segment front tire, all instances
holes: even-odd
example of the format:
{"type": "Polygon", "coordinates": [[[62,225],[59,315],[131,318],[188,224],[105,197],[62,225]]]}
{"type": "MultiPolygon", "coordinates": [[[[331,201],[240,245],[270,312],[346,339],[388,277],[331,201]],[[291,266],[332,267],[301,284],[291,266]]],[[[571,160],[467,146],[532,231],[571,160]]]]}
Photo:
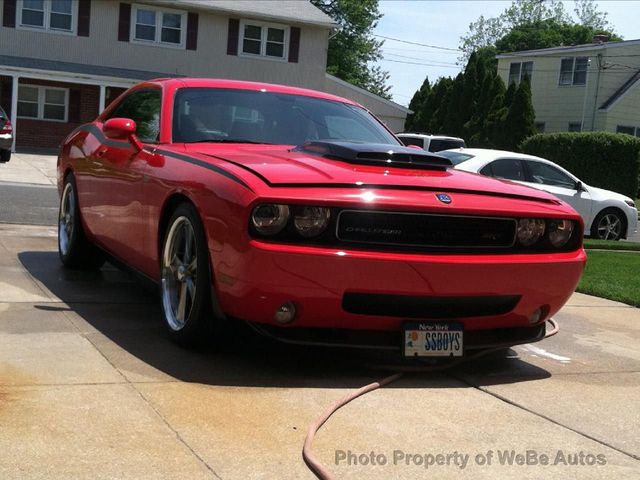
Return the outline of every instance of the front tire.
{"type": "Polygon", "coordinates": [[[185,347],[207,344],[218,344],[222,336],[221,320],[214,316],[212,306],[212,287],[208,249],[203,227],[195,207],[191,203],[184,202],[175,209],[169,221],[162,245],[161,266],[161,302],[168,334],[173,341],[185,347]]]}
{"type": "Polygon", "coordinates": [[[11,157],[11,150],[0,150],[0,163],[6,163],[10,161],[11,157]]]}
{"type": "Polygon", "coordinates": [[[58,233],[58,245],[59,257],[64,266],[69,268],[90,270],[99,269],[105,262],[105,254],[89,241],[86,237],[83,229],[78,202],[77,190],[74,176],[71,172],[65,179],[59,210],[58,233]]]}
{"type": "Polygon", "coordinates": [[[602,240],[620,240],[624,235],[626,228],[626,222],[623,214],[619,211],[615,209],[605,209],[596,216],[591,228],[591,237],[602,240]]]}

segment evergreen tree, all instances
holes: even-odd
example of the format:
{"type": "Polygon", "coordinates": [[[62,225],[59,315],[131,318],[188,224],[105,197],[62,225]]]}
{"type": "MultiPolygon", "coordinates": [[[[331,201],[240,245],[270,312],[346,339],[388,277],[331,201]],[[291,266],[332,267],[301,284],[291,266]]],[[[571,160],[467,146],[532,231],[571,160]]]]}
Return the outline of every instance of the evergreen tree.
{"type": "Polygon", "coordinates": [[[463,132],[463,123],[461,120],[462,107],[464,91],[464,73],[458,74],[453,82],[450,95],[446,107],[446,114],[444,118],[444,123],[442,127],[444,131],[442,133],[453,136],[462,136],[463,132]]]}
{"type": "Polygon", "coordinates": [[[535,113],[531,99],[531,90],[529,77],[525,76],[520,83],[513,96],[513,100],[506,115],[504,128],[507,134],[505,148],[515,151],[518,150],[521,143],[524,139],[536,133],[535,122],[535,113]]]}
{"type": "Polygon", "coordinates": [[[408,108],[412,110],[414,113],[407,116],[405,123],[404,130],[408,132],[415,131],[417,130],[416,125],[416,121],[424,107],[424,105],[428,98],[431,92],[431,86],[428,77],[426,77],[420,89],[416,91],[409,104],[408,108]]]}

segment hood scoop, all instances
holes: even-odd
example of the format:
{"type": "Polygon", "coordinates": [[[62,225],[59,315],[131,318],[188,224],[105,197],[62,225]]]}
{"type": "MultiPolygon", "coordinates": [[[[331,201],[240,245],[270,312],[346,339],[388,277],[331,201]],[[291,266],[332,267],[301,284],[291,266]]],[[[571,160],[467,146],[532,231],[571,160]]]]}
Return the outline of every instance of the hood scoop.
{"type": "Polygon", "coordinates": [[[452,162],[448,159],[422,150],[395,145],[348,142],[342,142],[312,141],[296,147],[291,151],[303,152],[329,159],[338,160],[361,165],[371,165],[402,168],[442,170],[452,167],[452,162]]]}

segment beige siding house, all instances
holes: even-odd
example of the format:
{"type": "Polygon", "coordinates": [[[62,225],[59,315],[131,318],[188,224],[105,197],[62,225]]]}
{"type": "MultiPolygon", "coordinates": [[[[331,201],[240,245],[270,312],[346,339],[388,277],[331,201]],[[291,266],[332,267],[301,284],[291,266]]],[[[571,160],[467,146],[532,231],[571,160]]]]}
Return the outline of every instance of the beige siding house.
{"type": "Polygon", "coordinates": [[[498,71],[505,83],[518,82],[526,74],[531,77],[532,99],[536,114],[536,122],[540,131],[551,132],[574,131],[595,131],[599,130],[627,133],[640,136],[640,39],[617,42],[597,42],[592,44],[509,53],[498,56],[498,71]]]}
{"type": "MultiPolygon", "coordinates": [[[[143,0],[132,2],[108,0],[1,0],[2,22],[0,26],[0,103],[13,119],[18,147],[56,147],[66,134],[80,124],[93,120],[100,111],[128,87],[142,80],[161,77],[187,76],[225,78],[285,84],[320,90],[336,91],[335,82],[325,76],[328,40],[335,25],[330,18],[306,0],[255,1],[235,0],[143,0]]],[[[358,101],[394,128],[398,118],[405,116],[407,109],[353,87],[341,89],[342,95],[358,101]]]]}

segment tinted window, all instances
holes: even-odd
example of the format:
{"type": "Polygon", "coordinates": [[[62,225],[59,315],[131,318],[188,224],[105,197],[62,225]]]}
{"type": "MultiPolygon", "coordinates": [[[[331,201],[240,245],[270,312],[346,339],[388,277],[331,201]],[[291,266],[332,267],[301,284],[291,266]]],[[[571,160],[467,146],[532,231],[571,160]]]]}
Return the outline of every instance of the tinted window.
{"type": "Polygon", "coordinates": [[[486,175],[488,174],[494,177],[503,179],[519,181],[525,181],[524,169],[521,161],[514,159],[500,159],[491,163],[480,172],[486,175]]]}
{"type": "Polygon", "coordinates": [[[473,155],[458,152],[450,151],[442,151],[437,153],[439,156],[443,156],[447,158],[451,161],[453,165],[457,165],[469,159],[473,158],[473,155]]]}
{"type": "Polygon", "coordinates": [[[575,181],[570,177],[560,170],[554,167],[544,163],[532,161],[528,161],[527,164],[531,174],[533,182],[546,185],[558,186],[573,189],[575,188],[575,181]]]}
{"type": "Polygon", "coordinates": [[[465,147],[465,142],[460,140],[432,139],[429,145],[429,151],[434,152],[439,152],[439,151],[465,147]]]}
{"type": "Polygon", "coordinates": [[[299,145],[309,141],[331,140],[398,145],[398,141],[363,108],[334,101],[295,95],[256,91],[207,88],[185,88],[178,91],[174,104],[173,125],[173,142],[215,142],[299,145]]]}
{"type": "Polygon", "coordinates": [[[401,136],[400,139],[403,143],[405,146],[414,145],[412,146],[417,146],[421,148],[424,148],[424,139],[422,138],[401,136]]]}
{"type": "Polygon", "coordinates": [[[134,120],[137,128],[136,133],[141,141],[150,143],[158,141],[160,125],[161,91],[155,90],[140,90],[132,93],[125,97],[109,116],[109,118],[128,118],[134,120]]]}

